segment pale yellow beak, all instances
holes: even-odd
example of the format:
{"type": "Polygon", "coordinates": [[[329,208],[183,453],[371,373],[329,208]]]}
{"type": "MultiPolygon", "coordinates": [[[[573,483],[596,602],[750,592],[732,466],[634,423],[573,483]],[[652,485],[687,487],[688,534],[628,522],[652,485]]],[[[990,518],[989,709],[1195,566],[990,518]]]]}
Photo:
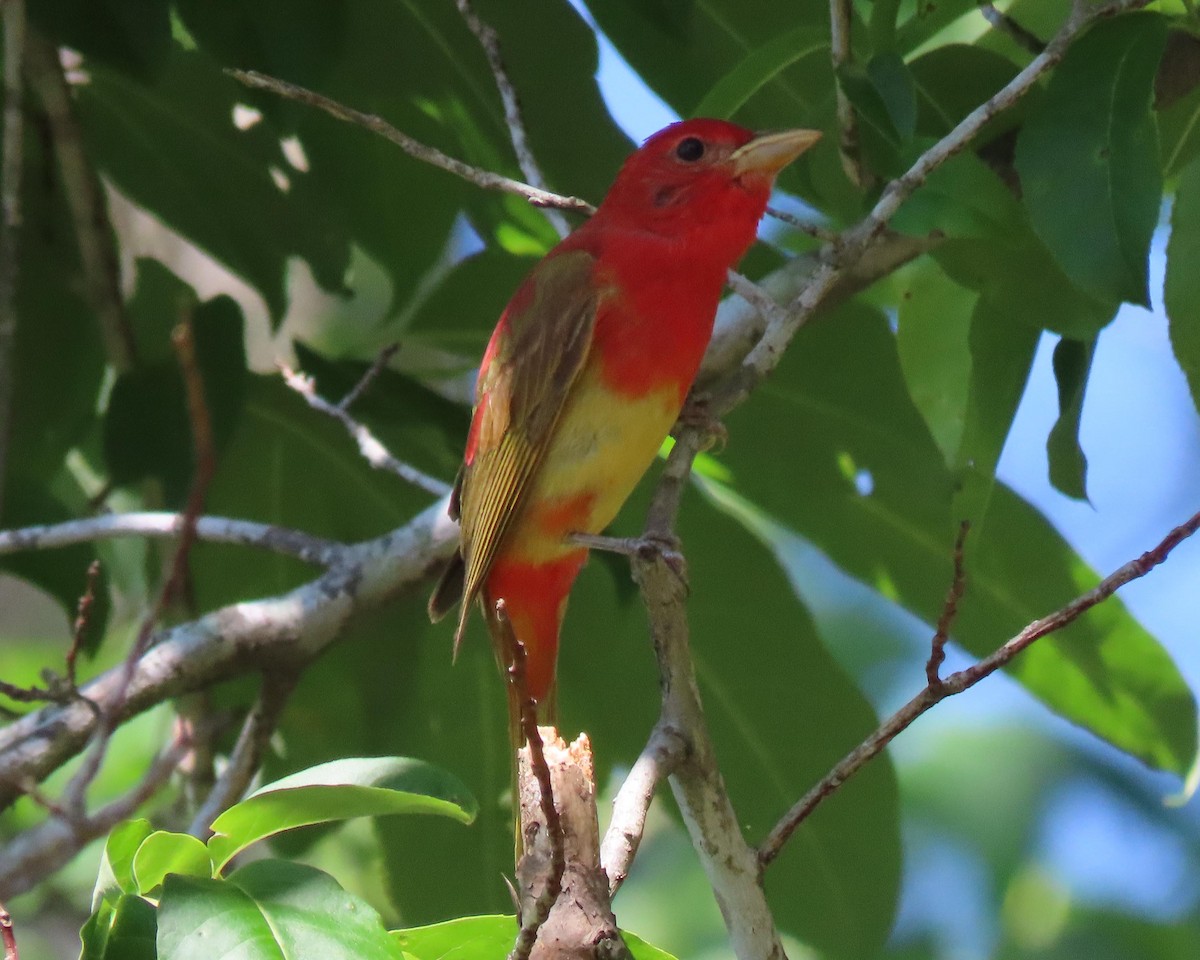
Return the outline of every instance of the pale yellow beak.
{"type": "Polygon", "coordinates": [[[772,177],[816,143],[821,137],[821,131],[803,129],[762,134],[734,151],[729,159],[734,175],[739,176],[749,173],[757,173],[772,177]]]}

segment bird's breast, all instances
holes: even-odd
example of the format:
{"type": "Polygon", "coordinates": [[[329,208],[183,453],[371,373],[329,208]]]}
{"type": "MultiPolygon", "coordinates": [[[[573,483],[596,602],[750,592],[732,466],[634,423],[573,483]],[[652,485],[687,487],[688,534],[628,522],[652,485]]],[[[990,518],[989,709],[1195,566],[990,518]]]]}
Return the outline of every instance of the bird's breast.
{"type": "Polygon", "coordinates": [[[571,532],[600,533],[610,524],[656,456],[681,407],[679,386],[671,382],[634,397],[612,389],[605,381],[605,376],[598,363],[589,362],[573,389],[523,509],[505,541],[504,554],[526,562],[550,562],[573,550],[564,538],[571,532]]]}

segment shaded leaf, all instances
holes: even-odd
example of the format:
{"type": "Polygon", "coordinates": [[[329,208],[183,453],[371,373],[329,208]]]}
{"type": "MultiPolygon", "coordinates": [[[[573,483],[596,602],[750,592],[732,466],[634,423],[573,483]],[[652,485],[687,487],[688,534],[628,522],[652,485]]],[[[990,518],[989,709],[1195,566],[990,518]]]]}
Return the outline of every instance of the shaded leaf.
{"type": "Polygon", "coordinates": [[[1095,341],[1082,342],[1063,338],[1056,347],[1053,356],[1053,367],[1058,393],[1059,415],[1046,441],[1051,483],[1061,492],[1076,499],[1087,500],[1086,485],[1087,459],[1079,443],[1079,429],[1087,381],[1095,348],[1095,341]]]}
{"type": "MultiPolygon", "coordinates": [[[[870,704],[822,646],[807,613],[769,549],[736,523],[689,497],[682,511],[679,533],[686,546],[691,593],[687,610],[697,675],[721,770],[740,822],[752,843],[762,838],[786,809],[878,724],[870,704]],[[748,611],[752,611],[753,650],[735,639],[746,634],[748,611]],[[737,563],[738,577],[730,577],[730,562],[737,563]]],[[[880,757],[801,826],[790,844],[764,877],[768,899],[778,923],[826,956],[854,958],[874,955],[887,938],[898,899],[901,861],[898,794],[891,762],[880,757]]]]}
{"type": "Polygon", "coordinates": [[[897,337],[898,355],[910,397],[924,419],[946,462],[952,466],[956,463],[963,433],[972,366],[968,340],[971,325],[970,317],[978,296],[950,280],[933,260],[923,260],[905,275],[905,282],[900,292],[897,337]]]}
{"type": "MultiPolygon", "coordinates": [[[[93,544],[80,543],[51,550],[24,551],[0,556],[0,569],[21,577],[45,591],[57,600],[67,618],[73,623],[79,599],[86,589],[88,568],[98,554],[93,544]]],[[[76,519],[84,508],[83,497],[74,484],[60,474],[49,480],[28,477],[17,468],[5,478],[3,508],[0,512],[0,529],[67,522],[76,519]],[[73,488],[69,505],[56,495],[56,490],[69,485],[73,488]]],[[[94,652],[102,639],[111,610],[108,573],[102,565],[97,582],[94,600],[82,646],[88,655],[94,652]]],[[[64,631],[57,655],[51,654],[50,668],[63,673],[63,659],[71,639],[64,631]]]]}
{"type": "MultiPolygon", "coordinates": [[[[951,548],[955,524],[952,477],[906,393],[886,319],[857,308],[847,308],[831,322],[806,327],[768,384],[729,418],[730,444],[724,456],[736,476],[738,490],[821,548],[839,566],[932,624],[938,618],[951,577],[951,548]],[[852,363],[845,354],[846,337],[856,344],[852,363]]],[[[1109,600],[1062,632],[1026,651],[1011,670],[1014,676],[1052,709],[1151,765],[1179,773],[1190,768],[1196,741],[1195,704],[1185,682],[1163,648],[1135,622],[1121,603],[1109,600]]],[[[987,654],[1030,622],[1062,606],[1096,582],[1096,576],[1033,508],[997,483],[981,528],[970,544],[971,587],[961,608],[955,638],[976,655],[987,654]]]]}
{"type": "Polygon", "coordinates": [[[157,913],[155,906],[138,896],[126,894],[120,896],[111,904],[105,902],[88,920],[81,931],[82,949],[79,960],[156,960],[157,913]]]}
{"type": "MultiPolygon", "coordinates": [[[[966,44],[944,44],[936,47],[912,60],[907,66],[916,95],[917,114],[915,128],[918,134],[943,137],[973,110],[1005,86],[1017,73],[1017,66],[1005,56],[986,49],[966,44]]],[[[976,139],[976,143],[985,144],[1001,131],[1015,125],[1028,106],[1028,100],[1037,96],[1035,91],[1014,110],[1001,114],[987,124],[976,139]]]]}
{"type": "Polygon", "coordinates": [[[329,198],[308,192],[299,203],[296,193],[307,175],[289,164],[281,150],[280,135],[265,119],[243,131],[234,126],[234,105],[245,101],[240,85],[222,75],[213,62],[200,53],[176,50],[161,78],[153,86],[140,83],[115,72],[96,68],[89,83],[79,88],[78,108],[93,161],[123,192],[259,289],[277,321],[286,308],[285,271],[288,256],[299,255],[310,265],[317,280],[328,289],[340,290],[349,255],[348,240],[329,206],[329,198]],[[272,169],[288,179],[288,189],[281,188],[272,177],[272,169]]]}
{"type": "Polygon", "coordinates": [[[29,14],[32,22],[59,47],[65,46],[78,51],[88,58],[117,68],[141,79],[149,79],[162,70],[169,56],[171,44],[170,5],[168,0],[39,0],[30,5],[29,14]]]}
{"type": "Polygon", "coordinates": [[[214,835],[207,845],[218,873],[232,858],[254,842],[299,827],[363,817],[402,814],[434,814],[470,824],[474,819],[479,806],[466,788],[454,775],[423,761],[398,757],[338,759],[291,775],[262,787],[221,814],[212,824],[214,835]]]}
{"type": "Polygon", "coordinates": [[[1147,254],[1163,191],[1151,99],[1154,74],[1166,39],[1167,21],[1156,14],[1132,14],[1099,23],[1070,48],[1053,74],[1045,96],[1030,115],[1018,139],[1016,161],[1022,183],[1024,201],[1037,232],[1074,283],[1100,300],[1123,300],[1149,306],[1147,254]]]}
{"type": "MultiPolygon", "coordinates": [[[[123,486],[152,475],[163,481],[168,502],[179,505],[185,497],[195,470],[193,431],[188,411],[183,376],[174,357],[138,366],[119,377],[112,391],[104,421],[104,456],[112,482],[123,486]]],[[[196,307],[191,316],[197,369],[202,381],[214,445],[218,458],[232,435],[242,411],[247,379],[242,313],[234,300],[223,295],[196,307]]]]}
{"type": "Polygon", "coordinates": [[[900,55],[895,50],[876,54],[867,64],[866,73],[884,105],[893,128],[902,142],[906,143],[912,139],[915,131],[917,109],[914,79],[900,55]]]}
{"type": "Polygon", "coordinates": [[[971,357],[970,383],[961,444],[955,462],[955,491],[950,512],[955,521],[969,520],[978,529],[985,519],[996,480],[996,469],[1028,380],[1035,356],[1039,333],[992,306],[988,299],[980,297],[971,316],[969,342],[971,357]]]}
{"type": "Polygon", "coordinates": [[[1170,338],[1175,357],[1186,375],[1194,403],[1200,410],[1200,161],[1193,161],[1182,175],[1172,210],[1170,239],[1167,248],[1164,302],[1169,321],[1170,338]]]}
{"type": "Polygon", "coordinates": [[[319,957],[323,960],[398,960],[400,953],[389,938],[377,913],[362,900],[346,892],[328,875],[309,866],[266,859],[246,865],[224,880],[170,875],[165,881],[159,910],[157,948],[159,960],[212,960],[216,957],[236,956],[244,960],[278,960],[296,957],[319,957]]]}
{"type": "Polygon", "coordinates": [[[711,87],[694,109],[695,116],[730,118],[767,83],[775,79],[780,72],[802,58],[821,53],[827,54],[829,44],[828,31],[805,25],[777,37],[750,53],[711,87]]]}

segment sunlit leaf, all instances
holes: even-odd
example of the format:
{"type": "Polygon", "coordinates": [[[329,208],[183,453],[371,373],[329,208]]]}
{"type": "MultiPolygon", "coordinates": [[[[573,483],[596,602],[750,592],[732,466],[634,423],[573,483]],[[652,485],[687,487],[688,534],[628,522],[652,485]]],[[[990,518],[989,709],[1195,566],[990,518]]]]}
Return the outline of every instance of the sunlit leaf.
{"type": "Polygon", "coordinates": [[[165,882],[159,909],[157,947],[159,960],[212,960],[216,957],[236,956],[245,960],[279,960],[292,957],[320,957],[324,960],[399,960],[400,953],[387,934],[377,913],[361,900],[345,891],[327,874],[305,865],[272,860],[256,861],[234,872],[227,880],[170,875],[165,882]]]}
{"type": "Polygon", "coordinates": [[[214,835],[207,844],[218,871],[243,849],[259,840],[302,826],[347,820],[359,817],[404,814],[434,814],[469,823],[474,819],[478,806],[464,785],[454,776],[430,764],[408,758],[382,757],[338,759],[291,775],[263,787],[222,813],[212,824],[214,835]]]}

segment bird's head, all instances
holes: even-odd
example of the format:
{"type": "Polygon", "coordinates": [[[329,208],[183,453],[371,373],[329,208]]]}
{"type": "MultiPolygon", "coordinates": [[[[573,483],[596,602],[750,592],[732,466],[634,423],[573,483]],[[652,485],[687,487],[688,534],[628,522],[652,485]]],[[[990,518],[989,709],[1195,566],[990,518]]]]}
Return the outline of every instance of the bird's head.
{"type": "Polygon", "coordinates": [[[600,219],[616,218],[625,226],[692,242],[707,234],[723,235],[745,247],[752,239],[778,172],[820,139],[820,132],[801,129],[759,134],[724,120],[698,118],[675,123],[656,133],[626,160],[598,212],[600,219]]]}

